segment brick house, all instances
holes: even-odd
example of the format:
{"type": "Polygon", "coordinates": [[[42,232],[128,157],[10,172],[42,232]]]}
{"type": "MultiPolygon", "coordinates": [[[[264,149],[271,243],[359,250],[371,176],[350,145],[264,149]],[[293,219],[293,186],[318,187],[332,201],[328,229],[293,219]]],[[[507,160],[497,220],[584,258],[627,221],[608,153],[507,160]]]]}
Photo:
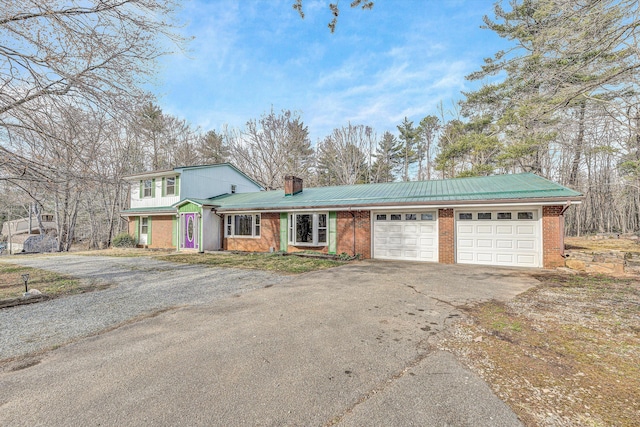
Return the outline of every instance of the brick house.
{"type": "Polygon", "coordinates": [[[262,191],[262,187],[231,164],[219,164],[179,167],[172,169],[140,173],[123,178],[130,183],[130,195],[129,208],[119,213],[129,221],[128,233],[134,237],[138,246],[152,248],[170,248],[202,250],[219,250],[221,242],[218,232],[221,228],[219,218],[208,211],[192,210],[185,208],[179,210],[174,206],[182,200],[200,200],[226,194],[262,191]]]}
{"type": "Polygon", "coordinates": [[[194,214],[197,239],[195,246],[186,247],[182,244],[187,227],[178,228],[172,246],[180,250],[232,250],[262,252],[286,251],[314,251],[319,253],[358,255],[364,258],[452,263],[553,268],[564,265],[564,212],[573,204],[581,202],[582,194],[533,174],[520,174],[412,182],[400,182],[312,188],[304,188],[302,180],[291,176],[285,177],[285,190],[228,193],[206,199],[184,198],[173,205],[174,215],[194,214]]]}

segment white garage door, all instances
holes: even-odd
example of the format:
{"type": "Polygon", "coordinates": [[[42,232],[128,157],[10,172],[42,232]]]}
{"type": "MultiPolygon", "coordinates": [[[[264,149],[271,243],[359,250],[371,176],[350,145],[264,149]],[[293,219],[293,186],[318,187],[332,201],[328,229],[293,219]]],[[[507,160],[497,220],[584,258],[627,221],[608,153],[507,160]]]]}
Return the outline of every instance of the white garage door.
{"type": "Polygon", "coordinates": [[[424,212],[378,213],[373,213],[373,258],[382,259],[424,261],[438,262],[438,239],[437,216],[436,211],[424,212]]]}
{"type": "Polygon", "coordinates": [[[541,267],[541,246],[542,248],[539,214],[537,209],[509,209],[494,211],[456,211],[455,215],[456,223],[456,263],[512,266],[535,267],[541,267]]]}

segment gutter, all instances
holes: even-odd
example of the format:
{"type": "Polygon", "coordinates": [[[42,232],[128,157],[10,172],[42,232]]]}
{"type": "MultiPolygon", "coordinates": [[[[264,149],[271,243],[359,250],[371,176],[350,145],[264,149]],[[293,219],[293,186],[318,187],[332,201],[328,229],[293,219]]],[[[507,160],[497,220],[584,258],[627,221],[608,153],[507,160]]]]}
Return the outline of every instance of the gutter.
{"type": "Polygon", "coordinates": [[[528,199],[524,201],[521,199],[500,199],[497,204],[495,200],[491,201],[479,201],[475,200],[447,202],[427,202],[419,204],[379,203],[374,203],[359,205],[342,206],[330,205],[311,205],[280,207],[275,208],[273,207],[251,206],[232,208],[217,207],[220,212],[257,212],[261,211],[274,212],[286,212],[295,211],[299,212],[312,211],[341,211],[364,210],[416,209],[454,208],[459,207],[475,207],[496,206],[494,207],[508,206],[555,205],[567,203],[572,204],[582,204],[581,198],[566,199],[566,198],[553,200],[545,199],[528,199]]]}

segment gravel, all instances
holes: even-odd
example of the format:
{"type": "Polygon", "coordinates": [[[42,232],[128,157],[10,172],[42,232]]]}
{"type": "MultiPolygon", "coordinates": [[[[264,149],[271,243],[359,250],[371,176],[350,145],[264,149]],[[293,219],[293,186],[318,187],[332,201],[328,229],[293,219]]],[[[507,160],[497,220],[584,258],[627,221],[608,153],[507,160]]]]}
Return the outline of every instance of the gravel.
{"type": "Polygon", "coordinates": [[[220,268],[165,262],[143,257],[128,258],[68,255],[64,256],[13,257],[4,261],[31,267],[40,268],[113,285],[108,289],[60,298],[40,303],[13,307],[0,310],[0,360],[20,356],[54,347],[79,338],[95,334],[103,330],[114,327],[139,316],[149,315],[171,307],[203,304],[222,298],[285,281],[289,277],[263,271],[220,268]]]}

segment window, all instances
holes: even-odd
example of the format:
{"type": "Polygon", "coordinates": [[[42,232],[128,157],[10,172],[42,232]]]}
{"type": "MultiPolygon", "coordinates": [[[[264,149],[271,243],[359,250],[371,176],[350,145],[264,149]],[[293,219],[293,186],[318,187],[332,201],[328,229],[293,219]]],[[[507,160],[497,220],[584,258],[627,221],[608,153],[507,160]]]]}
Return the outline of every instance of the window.
{"type": "Polygon", "coordinates": [[[533,212],[518,212],[518,220],[532,220],[533,218],[533,212]]]}
{"type": "Polygon", "coordinates": [[[405,220],[417,220],[417,215],[415,214],[405,214],[405,220]]]}
{"type": "Polygon", "coordinates": [[[422,213],[421,216],[421,220],[425,221],[426,220],[430,221],[434,220],[434,216],[433,213],[422,213]]]}
{"type": "Polygon", "coordinates": [[[140,234],[148,234],[148,217],[141,217],[140,222],[140,234]]]}
{"type": "Polygon", "coordinates": [[[149,179],[150,180],[144,180],[143,183],[143,192],[142,194],[144,198],[152,197],[152,190],[153,180],[149,179]]]}
{"type": "Polygon", "coordinates": [[[472,220],[472,213],[459,213],[458,219],[461,220],[472,220]]]}
{"type": "Polygon", "coordinates": [[[176,194],[175,189],[175,177],[165,178],[165,195],[170,196],[172,196],[176,194]]]}
{"type": "Polygon", "coordinates": [[[261,219],[259,214],[256,214],[255,217],[255,222],[254,233],[256,237],[260,236],[260,225],[261,227],[260,221],[261,219]]]}
{"type": "Polygon", "coordinates": [[[231,194],[235,194],[237,189],[237,186],[232,184],[231,187],[231,194]]]}
{"type": "Polygon", "coordinates": [[[379,221],[383,221],[387,220],[387,215],[385,214],[377,214],[376,216],[376,220],[379,221]]]}
{"type": "Polygon", "coordinates": [[[259,237],[260,235],[261,221],[260,214],[235,214],[226,216],[226,222],[225,231],[227,236],[232,237],[259,237]]]}
{"type": "Polygon", "coordinates": [[[400,221],[402,219],[402,215],[400,214],[391,214],[390,217],[391,220],[394,221],[400,221]]]}
{"type": "Polygon", "coordinates": [[[327,214],[323,213],[303,213],[299,214],[289,214],[289,243],[294,245],[319,246],[323,246],[327,244],[328,227],[327,214]]]}
{"type": "Polygon", "coordinates": [[[497,219],[500,220],[509,220],[512,218],[511,213],[512,212],[498,212],[497,215],[497,219]]]}
{"type": "Polygon", "coordinates": [[[477,219],[480,220],[491,220],[492,216],[491,212],[479,212],[477,215],[477,219]]]}

